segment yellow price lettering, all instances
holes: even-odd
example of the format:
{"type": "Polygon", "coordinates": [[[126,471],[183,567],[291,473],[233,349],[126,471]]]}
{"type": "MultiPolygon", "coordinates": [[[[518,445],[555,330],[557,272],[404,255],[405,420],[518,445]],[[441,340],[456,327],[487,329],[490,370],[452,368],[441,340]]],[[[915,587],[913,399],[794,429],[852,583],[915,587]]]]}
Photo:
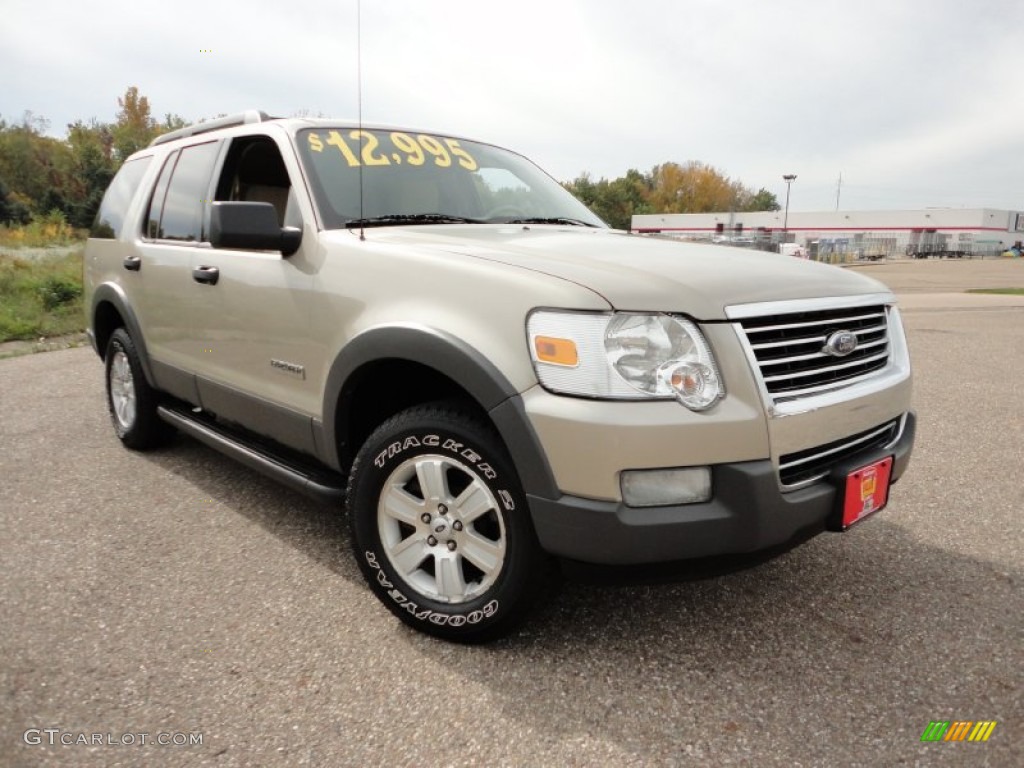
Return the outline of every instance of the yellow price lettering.
{"type": "Polygon", "coordinates": [[[441,167],[451,167],[451,157],[446,149],[436,138],[426,135],[419,135],[417,138],[421,146],[429,153],[435,157],[435,164],[441,167]]]}
{"type": "Polygon", "coordinates": [[[478,168],[478,164],[459,144],[457,140],[451,139],[444,139],[450,150],[452,155],[456,156],[460,165],[467,170],[474,171],[478,168]]]}
{"type": "Polygon", "coordinates": [[[341,135],[336,131],[333,130],[329,132],[327,144],[332,145],[337,147],[347,162],[350,167],[356,167],[360,165],[359,161],[341,135]]]}
{"type": "MultiPolygon", "coordinates": [[[[389,136],[392,147],[400,151],[392,154],[390,160],[387,153],[383,151],[377,134],[359,129],[353,129],[348,133],[349,138],[362,144],[358,155],[338,130],[328,131],[327,145],[335,146],[350,167],[369,166],[389,166],[393,162],[400,166],[403,162],[418,168],[425,164],[428,155],[433,156],[435,166],[445,168],[452,167],[453,155],[461,168],[471,171],[478,170],[478,162],[454,139],[446,138],[442,140],[430,135],[421,134],[414,137],[404,132],[393,132],[389,136]]],[[[317,133],[308,133],[308,140],[311,151],[321,152],[325,144],[317,133]]]]}
{"type": "Polygon", "coordinates": [[[417,142],[407,134],[399,132],[395,132],[390,135],[392,144],[407,155],[406,160],[410,165],[417,166],[422,166],[425,160],[425,156],[423,150],[417,142]]]}
{"type": "Polygon", "coordinates": [[[374,157],[373,152],[379,147],[379,140],[373,133],[361,130],[354,130],[349,133],[350,138],[357,140],[363,139],[367,140],[362,149],[361,155],[363,164],[369,166],[390,165],[388,158],[384,156],[374,157]]]}

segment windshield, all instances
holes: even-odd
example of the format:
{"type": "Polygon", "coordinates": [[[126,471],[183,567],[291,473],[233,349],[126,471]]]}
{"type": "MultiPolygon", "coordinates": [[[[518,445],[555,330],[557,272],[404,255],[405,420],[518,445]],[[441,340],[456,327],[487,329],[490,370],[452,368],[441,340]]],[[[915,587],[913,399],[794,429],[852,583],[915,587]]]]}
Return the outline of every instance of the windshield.
{"type": "Polygon", "coordinates": [[[554,180],[525,158],[494,146],[429,134],[384,130],[362,130],[341,126],[301,130],[297,137],[299,152],[313,188],[313,193],[326,229],[360,226],[382,226],[406,224],[483,223],[548,223],[603,227],[607,226],[554,180]],[[363,198],[360,205],[360,170],[362,174],[363,198]]]}

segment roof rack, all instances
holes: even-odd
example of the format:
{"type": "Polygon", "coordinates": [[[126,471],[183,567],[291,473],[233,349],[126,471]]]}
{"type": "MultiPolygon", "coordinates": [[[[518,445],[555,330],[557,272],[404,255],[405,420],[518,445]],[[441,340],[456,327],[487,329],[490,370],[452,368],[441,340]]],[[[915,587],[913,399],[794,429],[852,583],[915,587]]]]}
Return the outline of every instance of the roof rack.
{"type": "Polygon", "coordinates": [[[228,127],[265,121],[274,119],[265,112],[258,110],[245,110],[247,111],[198,123],[157,136],[150,142],[149,146],[153,146],[171,141],[228,127]]]}

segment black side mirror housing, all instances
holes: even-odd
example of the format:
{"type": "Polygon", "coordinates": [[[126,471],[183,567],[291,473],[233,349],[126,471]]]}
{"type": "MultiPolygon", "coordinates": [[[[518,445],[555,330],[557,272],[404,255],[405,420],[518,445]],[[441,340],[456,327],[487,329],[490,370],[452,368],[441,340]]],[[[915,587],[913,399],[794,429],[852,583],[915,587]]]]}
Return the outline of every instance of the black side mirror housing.
{"type": "Polygon", "coordinates": [[[234,202],[218,201],[211,204],[210,241],[214,247],[250,250],[278,250],[286,258],[295,253],[301,245],[302,230],[294,227],[279,227],[277,213],[272,203],[260,202],[234,202]]]}

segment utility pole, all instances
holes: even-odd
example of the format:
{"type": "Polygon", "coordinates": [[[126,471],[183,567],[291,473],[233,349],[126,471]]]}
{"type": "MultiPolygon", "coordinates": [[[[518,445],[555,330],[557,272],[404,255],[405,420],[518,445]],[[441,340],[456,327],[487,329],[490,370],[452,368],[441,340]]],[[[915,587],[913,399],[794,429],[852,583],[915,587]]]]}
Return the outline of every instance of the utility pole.
{"type": "Polygon", "coordinates": [[[787,189],[785,211],[784,215],[783,242],[788,242],[788,212],[790,197],[790,190],[792,182],[798,177],[794,174],[784,174],[783,178],[787,185],[787,189]]]}

